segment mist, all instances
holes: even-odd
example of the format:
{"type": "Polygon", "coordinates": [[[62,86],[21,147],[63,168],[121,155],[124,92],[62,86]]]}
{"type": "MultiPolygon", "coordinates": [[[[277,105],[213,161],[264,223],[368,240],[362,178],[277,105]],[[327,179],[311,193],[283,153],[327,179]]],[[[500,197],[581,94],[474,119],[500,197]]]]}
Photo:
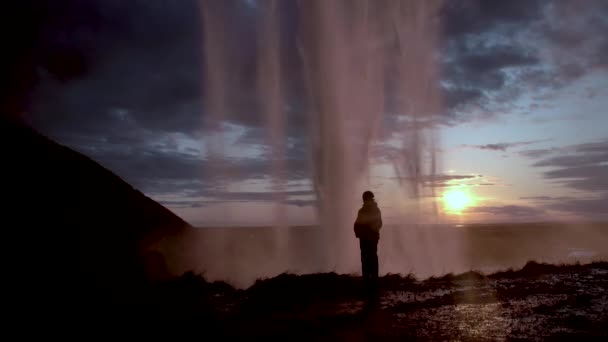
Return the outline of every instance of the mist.
{"type": "MultiPolygon", "coordinates": [[[[295,8],[278,1],[255,2],[256,20],[254,55],[253,87],[244,89],[239,83],[239,63],[247,63],[233,44],[238,33],[225,20],[220,20],[223,7],[215,2],[205,0],[202,4],[205,60],[204,87],[208,113],[203,125],[222,133],[221,123],[230,119],[240,107],[230,99],[236,93],[247,92],[255,111],[260,112],[270,161],[270,184],[276,195],[270,253],[265,260],[259,259],[256,267],[263,276],[270,270],[298,268],[292,261],[303,257],[311,262],[302,267],[309,272],[355,272],[359,265],[357,244],[352,232],[352,223],[360,202],[360,194],[371,185],[372,151],[380,136],[391,135],[397,139],[396,151],[389,157],[398,177],[402,201],[417,201],[424,196],[434,196],[433,189],[423,188],[423,181],[436,174],[439,162],[436,156],[438,141],[434,126],[435,118],[441,113],[436,46],[439,24],[437,19],[440,1],[410,2],[336,1],[297,2],[295,8]],[[298,120],[305,126],[301,141],[308,157],[319,225],[300,246],[298,235],[288,228],[284,205],[289,176],[288,140],[289,121],[298,120]],[[402,122],[392,124],[393,132],[382,132],[383,122],[390,119],[389,114],[399,113],[402,122]],[[304,246],[307,251],[305,255],[296,252],[304,246]]],[[[214,179],[220,174],[239,174],[226,157],[225,148],[229,140],[228,135],[218,134],[206,142],[207,162],[205,176],[214,179]]],[[[226,258],[217,255],[218,262],[226,269],[238,269],[239,251],[248,247],[227,239],[228,231],[219,230],[213,234],[213,245],[225,250],[226,258]]],[[[402,259],[414,244],[438,252],[433,246],[432,231],[420,233],[422,237],[415,242],[399,229],[393,231],[397,258],[402,259]]],[[[216,188],[226,191],[230,185],[218,182],[216,188]]],[[[420,214],[409,212],[415,222],[420,214]]]]}
{"type": "MultiPolygon", "coordinates": [[[[586,263],[608,259],[608,226],[604,224],[521,223],[517,224],[440,225],[389,225],[383,229],[378,248],[380,275],[392,274],[411,275],[419,279],[442,276],[450,273],[457,274],[472,270],[488,274],[509,269],[518,270],[530,261],[558,264],[586,263]]],[[[305,274],[324,272],[360,275],[360,267],[345,268],[331,267],[318,263],[310,254],[317,249],[315,245],[323,234],[321,226],[288,227],[287,254],[283,255],[281,260],[276,259],[278,249],[284,247],[276,241],[277,230],[286,228],[260,227],[226,228],[197,228],[175,240],[166,240],[158,248],[168,255],[167,262],[170,272],[177,275],[190,270],[203,275],[209,280],[225,281],[238,288],[246,288],[254,284],[256,280],[270,278],[282,273],[305,274]]],[[[356,243],[354,233],[345,243],[356,243]]]]}

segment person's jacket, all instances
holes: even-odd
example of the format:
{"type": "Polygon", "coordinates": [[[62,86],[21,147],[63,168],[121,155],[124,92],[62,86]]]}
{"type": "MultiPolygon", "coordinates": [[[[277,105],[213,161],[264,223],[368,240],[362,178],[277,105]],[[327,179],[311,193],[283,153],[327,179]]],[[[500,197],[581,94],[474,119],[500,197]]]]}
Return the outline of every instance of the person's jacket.
{"type": "Polygon", "coordinates": [[[382,223],[381,213],[375,201],[371,200],[372,201],[365,201],[363,205],[358,212],[357,218],[354,224],[354,230],[357,238],[368,240],[375,240],[379,239],[379,233],[382,223]]]}

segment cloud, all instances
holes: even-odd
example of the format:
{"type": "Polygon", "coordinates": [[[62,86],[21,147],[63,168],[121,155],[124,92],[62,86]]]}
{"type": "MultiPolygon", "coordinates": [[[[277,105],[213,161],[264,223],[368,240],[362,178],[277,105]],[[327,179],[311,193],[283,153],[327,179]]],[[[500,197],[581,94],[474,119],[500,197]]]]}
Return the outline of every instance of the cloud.
{"type": "Polygon", "coordinates": [[[431,175],[425,176],[426,181],[427,180],[440,181],[461,180],[468,179],[472,179],[482,177],[482,175],[473,174],[471,175],[465,175],[443,174],[439,174],[437,175],[431,175]]]}
{"type": "MultiPolygon", "coordinates": [[[[97,134],[123,128],[118,120],[110,115],[111,110],[124,110],[138,126],[162,133],[168,131],[190,133],[201,131],[205,126],[205,86],[201,79],[206,56],[203,50],[203,19],[200,15],[199,2],[195,0],[146,2],[90,1],[84,6],[65,0],[52,3],[65,12],[61,18],[70,25],[52,25],[46,28],[45,37],[50,42],[64,41],[85,56],[88,71],[83,78],[50,94],[47,89],[38,95],[38,104],[31,114],[37,125],[60,135],[76,127],[84,133],[97,134]],[[42,102],[40,97],[48,99],[62,98],[61,105],[53,101],[42,102]]],[[[566,41],[588,41],[602,27],[601,21],[584,19],[600,16],[606,6],[597,1],[576,9],[581,18],[569,26],[556,24],[549,14],[558,15],[564,4],[544,1],[513,1],[508,4],[490,3],[483,1],[462,0],[447,2],[440,15],[444,39],[439,46],[443,60],[444,99],[447,107],[446,118],[432,124],[452,124],[477,118],[467,114],[473,105],[489,113],[507,104],[532,82],[536,82],[535,87],[558,84],[554,82],[566,75],[589,71],[587,67],[608,43],[591,41],[593,51],[580,51],[566,41]],[[577,54],[580,64],[562,63],[547,71],[538,49],[539,43],[546,41],[577,54]],[[581,33],[573,38],[567,38],[561,31],[581,33]],[[514,39],[522,35],[534,39],[514,39]]],[[[254,90],[256,70],[256,29],[259,19],[259,9],[242,1],[222,1],[211,6],[219,19],[233,24],[226,26],[227,62],[232,66],[226,73],[226,86],[230,91],[228,103],[231,111],[223,120],[252,130],[257,141],[263,143],[263,119],[254,90]]],[[[303,67],[297,51],[297,22],[298,8],[296,1],[285,1],[281,8],[285,23],[283,27],[286,82],[283,86],[292,110],[288,112],[288,131],[291,136],[306,135],[306,102],[301,95],[305,92],[303,67]]]]}
{"type": "MultiPolygon", "coordinates": [[[[182,146],[193,141],[184,139],[181,134],[174,137],[168,135],[159,137],[152,133],[134,131],[130,137],[122,139],[100,137],[74,136],[70,142],[76,150],[83,153],[111,170],[137,188],[149,195],[160,198],[166,195],[178,195],[188,197],[212,195],[222,196],[215,192],[224,185],[246,181],[268,184],[275,158],[266,152],[254,157],[245,155],[232,156],[228,153],[213,160],[196,149],[182,146]]],[[[309,162],[305,153],[301,153],[299,143],[294,143],[287,148],[285,156],[281,160],[286,168],[284,182],[308,180],[309,162]]]]}
{"type": "Polygon", "coordinates": [[[517,205],[506,205],[504,206],[481,206],[468,208],[466,211],[470,213],[480,213],[493,215],[498,216],[503,216],[508,217],[511,219],[516,220],[519,218],[525,218],[544,215],[545,210],[536,207],[517,205]]]}
{"type": "Polygon", "coordinates": [[[555,179],[560,180],[560,182],[567,186],[581,190],[592,191],[608,191],[608,165],[590,165],[592,166],[580,167],[571,167],[545,172],[544,177],[548,179],[555,179]]]}
{"type": "Polygon", "coordinates": [[[559,148],[553,148],[549,149],[539,149],[520,151],[519,154],[530,158],[538,158],[553,154],[559,152],[559,148]]]}
{"type": "Polygon", "coordinates": [[[236,203],[240,202],[249,203],[255,202],[274,203],[282,203],[301,207],[314,205],[316,202],[314,191],[284,191],[280,192],[274,191],[245,192],[231,191],[207,191],[200,195],[205,197],[205,199],[195,198],[189,198],[185,200],[161,200],[160,203],[173,208],[200,207],[216,204],[225,203],[236,203]],[[307,197],[306,199],[298,198],[300,197],[307,197]]]}
{"type": "MultiPolygon", "coordinates": [[[[75,46],[88,62],[88,72],[81,77],[65,84],[52,83],[52,78],[42,76],[40,86],[33,95],[34,104],[31,109],[28,120],[59,138],[77,131],[81,134],[93,135],[108,134],[129,130],[128,122],[138,128],[158,132],[178,132],[189,133],[201,128],[201,38],[198,5],[196,1],[165,2],[127,2],[94,0],[86,3],[96,20],[93,24],[85,20],[75,22],[70,29],[53,26],[46,28],[45,35],[49,41],[61,39],[75,46]],[[87,32],[82,38],[79,32],[87,32]],[[114,115],[120,111],[123,115],[114,115]]],[[[80,8],[74,1],[58,1],[67,8],[68,21],[82,15],[80,8]]]]}
{"type": "Polygon", "coordinates": [[[608,215],[608,194],[604,193],[597,196],[571,197],[573,196],[532,196],[520,197],[520,199],[534,201],[536,207],[552,211],[583,216],[588,219],[595,219],[605,217],[608,215]]]}
{"type": "Polygon", "coordinates": [[[571,197],[557,196],[559,197],[549,196],[524,196],[519,198],[523,200],[542,201],[549,201],[566,200],[571,199],[571,197]]]}
{"type": "Polygon", "coordinates": [[[608,217],[608,195],[604,195],[597,198],[588,198],[576,199],[574,198],[566,200],[554,201],[544,206],[545,208],[558,211],[579,215],[583,215],[590,219],[602,217],[608,217]]]}
{"type": "MultiPolygon", "coordinates": [[[[257,37],[260,8],[241,1],[230,0],[211,2],[218,20],[225,22],[226,65],[225,78],[227,112],[218,122],[211,122],[209,90],[203,79],[208,55],[205,51],[204,23],[199,0],[166,1],[58,0],[43,1],[51,12],[40,28],[39,47],[54,57],[43,60],[49,72],[41,72],[39,85],[31,95],[32,101],[27,120],[46,135],[93,158],[148,194],[159,196],[168,194],[197,195],[213,191],[216,184],[245,180],[266,180],[271,176],[273,159],[269,152],[268,130],[255,90],[257,71],[257,37]],[[184,143],[211,150],[208,143],[220,128],[227,131],[222,145],[233,145],[249,156],[225,156],[224,164],[236,173],[223,173],[213,170],[209,157],[184,143]],[[254,148],[266,153],[253,154],[254,148]],[[230,130],[235,127],[240,130],[238,134],[230,130]],[[76,69],[65,68],[76,64],[76,69]]],[[[607,36],[596,33],[608,31],[605,20],[597,20],[608,13],[604,1],[588,1],[574,9],[577,15],[562,16],[560,10],[569,13],[562,2],[522,0],[514,1],[493,1],[464,0],[447,2],[440,15],[443,30],[438,48],[441,61],[441,89],[446,108],[438,118],[422,123],[426,128],[494,117],[504,111],[523,93],[536,93],[561,87],[606,63],[607,36]],[[552,51],[550,60],[542,53],[545,46],[552,51]]],[[[282,1],[281,5],[284,84],[287,146],[283,161],[288,165],[287,180],[304,180],[311,178],[310,151],[310,104],[305,97],[305,71],[298,52],[298,6],[296,1],[282,1]]],[[[550,155],[562,153],[551,149],[521,152],[548,167],[561,168],[583,160],[589,168],[548,173],[547,178],[559,180],[576,172],[584,177],[566,184],[579,188],[603,187],[603,169],[596,161],[603,159],[591,150],[568,152],[587,155],[550,160],[550,155]]],[[[393,132],[412,122],[396,124],[404,113],[389,113],[381,126],[387,131],[377,142],[385,144],[393,132]]],[[[474,179],[466,174],[456,178],[440,175],[425,180],[428,186],[446,186],[450,181],[474,179]]],[[[503,151],[523,144],[507,142],[475,146],[471,148],[503,151]]],[[[387,150],[378,154],[385,157],[400,150],[387,150]]]]}
{"type": "Polygon", "coordinates": [[[160,200],[159,203],[167,207],[175,209],[178,208],[200,208],[205,206],[209,204],[207,203],[202,201],[196,200],[160,200]]]}
{"type": "Polygon", "coordinates": [[[491,2],[475,0],[466,0],[462,1],[453,1],[447,2],[441,13],[441,18],[444,23],[444,30],[446,34],[454,36],[461,36],[490,31],[495,28],[502,25],[515,26],[529,23],[530,21],[539,20],[542,14],[542,1],[532,0],[520,0],[504,2],[491,2]]]}
{"type": "Polygon", "coordinates": [[[524,146],[537,143],[544,141],[545,140],[537,140],[533,141],[523,141],[519,142],[501,143],[497,143],[481,145],[466,145],[468,144],[460,145],[463,147],[477,149],[485,150],[500,151],[505,151],[508,149],[521,146],[524,146]]]}
{"type": "Polygon", "coordinates": [[[244,201],[273,201],[281,197],[308,196],[313,196],[315,193],[312,191],[303,191],[302,190],[298,191],[272,192],[271,191],[259,192],[225,192],[214,194],[206,194],[206,196],[213,197],[217,199],[229,201],[239,200],[244,201]]]}
{"type": "Polygon", "coordinates": [[[531,165],[535,167],[546,167],[551,169],[543,172],[544,178],[557,181],[566,186],[580,190],[592,192],[597,192],[608,191],[608,140],[603,141],[579,144],[544,150],[535,150],[523,152],[523,155],[535,159],[540,159],[531,165]]]}
{"type": "Polygon", "coordinates": [[[484,116],[489,119],[518,97],[521,92],[519,82],[512,70],[529,71],[540,65],[541,61],[535,49],[524,41],[519,41],[513,38],[532,29],[539,22],[543,20],[543,5],[541,1],[516,1],[503,4],[467,0],[446,2],[441,14],[444,31],[444,41],[441,47],[443,59],[443,85],[446,110],[451,125],[478,119],[474,112],[478,111],[485,112],[484,116]]]}
{"type": "MultiPolygon", "coordinates": [[[[456,183],[453,181],[467,181],[481,178],[484,176],[477,174],[464,175],[446,174],[439,174],[435,175],[422,175],[418,178],[412,177],[390,177],[390,179],[394,179],[400,182],[413,182],[411,181],[419,182],[426,187],[445,187],[454,186],[456,183]]],[[[489,183],[484,183],[482,184],[470,184],[473,185],[494,185],[489,183]]]]}
{"type": "MultiPolygon", "coordinates": [[[[522,111],[512,105],[524,93],[536,98],[547,96],[583,77],[592,74],[595,69],[606,65],[606,48],[608,44],[608,37],[595,34],[608,30],[608,22],[604,19],[608,13],[608,7],[603,1],[589,1],[580,6],[561,1],[525,1],[491,2],[472,0],[446,2],[441,16],[444,29],[444,43],[441,48],[443,58],[445,103],[450,125],[480,119],[479,113],[487,113],[480,117],[491,118],[505,112],[522,111]]],[[[535,100],[529,106],[531,111],[543,101],[535,100]]]]}
{"type": "Polygon", "coordinates": [[[592,144],[583,144],[561,149],[561,155],[541,160],[533,164],[533,166],[540,167],[545,167],[549,166],[558,167],[584,166],[595,165],[608,161],[608,141],[605,142],[592,144]]]}

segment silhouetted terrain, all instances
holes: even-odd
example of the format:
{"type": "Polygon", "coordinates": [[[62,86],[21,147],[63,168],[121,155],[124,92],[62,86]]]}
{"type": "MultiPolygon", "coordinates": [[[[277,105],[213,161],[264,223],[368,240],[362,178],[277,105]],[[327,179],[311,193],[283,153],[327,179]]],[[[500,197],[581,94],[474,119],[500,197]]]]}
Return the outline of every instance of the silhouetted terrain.
{"type": "Polygon", "coordinates": [[[105,168],[88,158],[48,139],[21,123],[3,119],[0,125],[0,146],[2,150],[2,193],[4,198],[3,239],[8,255],[9,268],[5,270],[5,277],[14,290],[15,308],[23,311],[24,318],[41,317],[52,312],[52,318],[65,313],[69,317],[101,312],[101,308],[116,304],[123,307],[124,301],[146,281],[146,262],[152,259],[154,272],[162,272],[163,260],[157,253],[148,258],[146,248],[159,238],[180,235],[189,225],[164,207],[145,196],[105,168]],[[58,305],[65,310],[57,311],[53,305],[58,305]]]}
{"type": "Polygon", "coordinates": [[[522,270],[501,272],[489,275],[472,272],[423,280],[395,275],[381,277],[379,303],[374,307],[369,307],[360,291],[362,286],[360,277],[331,273],[304,275],[283,274],[272,279],[260,280],[246,290],[237,290],[222,282],[210,283],[193,273],[150,287],[145,295],[156,298],[155,306],[144,309],[150,322],[153,317],[166,324],[174,323],[182,329],[198,331],[201,337],[216,335],[237,338],[280,338],[286,340],[485,340],[557,340],[604,339],[608,337],[608,263],[600,262],[584,265],[565,265],[559,266],[529,262],[522,270]]]}

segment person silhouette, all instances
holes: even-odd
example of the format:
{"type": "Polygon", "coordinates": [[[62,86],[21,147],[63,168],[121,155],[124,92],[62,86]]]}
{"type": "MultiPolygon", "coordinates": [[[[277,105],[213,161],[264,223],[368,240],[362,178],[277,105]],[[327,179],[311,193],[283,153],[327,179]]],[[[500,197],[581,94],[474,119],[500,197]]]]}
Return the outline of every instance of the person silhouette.
{"type": "Polygon", "coordinates": [[[375,293],[377,287],[378,275],[378,267],[377,246],[379,239],[379,233],[382,223],[381,212],[375,200],[374,195],[371,191],[365,191],[362,196],[363,201],[363,205],[358,211],[357,217],[354,226],[355,235],[359,239],[361,255],[362,272],[364,287],[369,294],[375,293]]]}

